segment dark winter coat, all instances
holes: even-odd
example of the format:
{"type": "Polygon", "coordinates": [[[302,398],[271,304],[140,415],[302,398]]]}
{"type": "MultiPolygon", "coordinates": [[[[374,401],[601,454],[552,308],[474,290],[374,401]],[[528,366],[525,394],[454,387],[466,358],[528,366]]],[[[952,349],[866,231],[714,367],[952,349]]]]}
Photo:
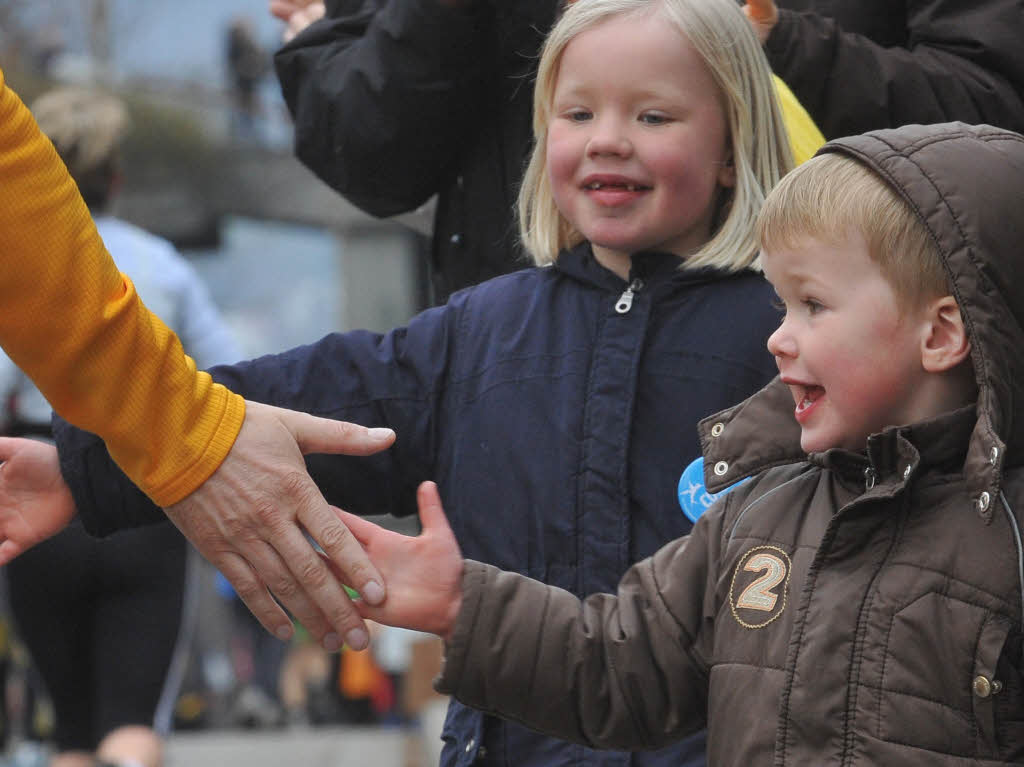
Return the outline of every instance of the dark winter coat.
{"type": "Polygon", "coordinates": [[[1024,132],[1024,0],[981,0],[969,4],[936,0],[779,0],[780,18],[764,47],[773,69],[793,91],[828,139],[912,123],[928,124],[955,120],[970,123],[986,123],[1024,132]]]}
{"type": "MultiPolygon", "coordinates": [[[[587,243],[562,254],[553,268],[530,268],[456,293],[446,306],[426,311],[404,328],[382,335],[363,332],[330,335],[312,346],[213,371],[215,378],[247,398],[371,426],[390,426],[398,433],[394,449],[370,458],[312,457],[310,470],[330,502],[358,513],[413,513],[415,487],[424,479],[437,479],[455,531],[467,555],[552,583],[581,595],[611,589],[629,566],[691,528],[677,501],[680,472],[699,454],[698,419],[749,396],[772,378],[776,368],[764,344],[778,321],[768,285],[758,273],[680,272],[676,256],[644,253],[633,257],[634,296],[627,311],[616,310],[628,284],[596,263],[587,243]]],[[[520,767],[563,765],[685,765],[702,762],[702,744],[676,746],[656,755],[593,754],[575,745],[549,739],[455,704],[447,720],[445,764],[514,764],[520,767]]],[[[57,429],[63,472],[92,533],[137,523],[145,508],[137,493],[111,483],[111,467],[101,444],[82,442],[83,432],[57,429]]]]}
{"type": "Polygon", "coordinates": [[[745,402],[701,422],[709,491],[756,473],[708,511],[690,534],[630,570],[618,587],[618,596],[596,595],[581,603],[574,596],[471,561],[466,566],[463,601],[439,686],[465,703],[589,745],[619,748],[655,748],[707,726],[709,765],[947,765],[1024,763],[1024,552],[1020,536],[1024,525],[1024,321],[1022,222],[1015,209],[1024,197],[1024,136],[957,124],[886,131],[831,143],[823,150],[850,155],[876,170],[913,206],[939,246],[968,329],[980,392],[977,405],[871,436],[864,454],[838,449],[803,457],[790,392],[777,380],[745,402]]]}
{"type": "Polygon", "coordinates": [[[445,8],[434,0],[327,0],[327,17],[309,27],[275,55],[275,68],[295,124],[295,151],[300,160],[351,203],[379,218],[414,210],[438,194],[432,245],[435,298],[441,304],[452,291],[528,265],[519,243],[513,215],[519,186],[531,146],[533,81],[541,45],[554,20],[559,0],[523,0],[477,3],[472,13],[445,8]]]}

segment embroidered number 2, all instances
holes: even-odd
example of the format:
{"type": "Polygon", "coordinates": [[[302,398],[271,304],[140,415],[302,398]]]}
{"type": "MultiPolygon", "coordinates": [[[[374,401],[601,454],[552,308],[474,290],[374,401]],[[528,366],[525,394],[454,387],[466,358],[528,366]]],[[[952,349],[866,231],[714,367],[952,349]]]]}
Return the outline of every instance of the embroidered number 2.
{"type": "Polygon", "coordinates": [[[787,577],[787,567],[784,561],[775,555],[762,552],[751,556],[744,565],[743,569],[750,572],[766,571],[763,575],[751,582],[742,592],[736,602],[736,608],[748,608],[768,612],[773,611],[779,596],[771,591],[787,577]]]}

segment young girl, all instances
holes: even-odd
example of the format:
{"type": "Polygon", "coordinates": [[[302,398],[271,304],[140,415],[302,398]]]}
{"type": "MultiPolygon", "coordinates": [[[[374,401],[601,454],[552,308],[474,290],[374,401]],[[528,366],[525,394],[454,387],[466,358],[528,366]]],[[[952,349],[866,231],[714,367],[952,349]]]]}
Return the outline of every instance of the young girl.
{"type": "MultiPolygon", "coordinates": [[[[539,265],[463,291],[385,336],[359,331],[328,336],[315,344],[214,372],[215,378],[248,398],[355,422],[393,427],[399,438],[389,454],[357,459],[314,455],[309,467],[329,500],[356,513],[414,513],[416,486],[435,477],[465,556],[526,574],[581,595],[611,589],[628,566],[691,528],[677,501],[676,480],[700,451],[695,428],[698,419],[756,392],[777,372],[764,344],[778,322],[769,287],[755,269],[754,219],[766,192],[792,164],[769,69],[745,17],[733,0],[586,0],[568,8],[544,47],[535,93],[536,147],[520,194],[522,236],[539,265]]],[[[445,730],[445,764],[700,764],[703,759],[700,742],[634,755],[592,752],[452,704],[445,730]]],[[[87,526],[98,532],[160,513],[138,494],[98,479],[103,445],[59,427],[63,467],[87,526]]]]}

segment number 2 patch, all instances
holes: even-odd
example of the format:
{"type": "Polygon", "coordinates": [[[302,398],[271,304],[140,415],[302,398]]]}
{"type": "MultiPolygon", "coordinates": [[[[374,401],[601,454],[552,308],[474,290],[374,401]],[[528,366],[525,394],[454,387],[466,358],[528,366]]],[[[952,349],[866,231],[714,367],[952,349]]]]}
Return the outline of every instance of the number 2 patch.
{"type": "Polygon", "coordinates": [[[786,552],[775,546],[765,545],[752,548],[739,559],[733,574],[729,596],[731,610],[736,620],[745,628],[756,629],[765,627],[781,615],[786,605],[791,567],[791,560],[786,552]]]}

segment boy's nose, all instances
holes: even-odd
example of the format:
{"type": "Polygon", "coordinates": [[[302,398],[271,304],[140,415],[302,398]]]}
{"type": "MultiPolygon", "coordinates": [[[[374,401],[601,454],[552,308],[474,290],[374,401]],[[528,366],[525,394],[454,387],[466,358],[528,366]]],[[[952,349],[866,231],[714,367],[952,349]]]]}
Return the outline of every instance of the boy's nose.
{"type": "Polygon", "coordinates": [[[792,334],[788,332],[785,321],[772,333],[767,342],[767,347],[770,353],[777,358],[782,357],[795,357],[797,352],[796,344],[792,334]]]}

